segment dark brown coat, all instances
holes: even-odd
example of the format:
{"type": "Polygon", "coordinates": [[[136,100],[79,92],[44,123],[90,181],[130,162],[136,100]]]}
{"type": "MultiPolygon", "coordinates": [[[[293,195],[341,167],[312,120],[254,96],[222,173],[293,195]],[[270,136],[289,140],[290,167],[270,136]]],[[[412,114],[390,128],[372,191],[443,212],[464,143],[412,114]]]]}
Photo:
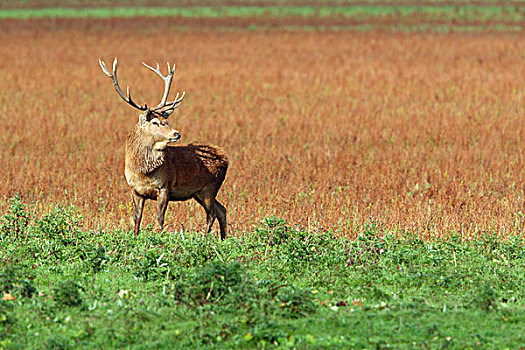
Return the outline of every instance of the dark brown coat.
{"type": "Polygon", "coordinates": [[[207,231],[211,230],[214,220],[218,217],[221,233],[221,238],[225,238],[227,233],[226,210],[215,198],[225,178],[228,166],[228,159],[222,150],[214,146],[198,143],[168,146],[169,139],[164,135],[170,135],[177,132],[168,125],[166,121],[157,120],[162,132],[154,132],[150,125],[156,118],[142,126],[138,124],[128,137],[126,144],[125,176],[134,196],[135,212],[135,234],[138,234],[144,199],[158,200],[157,220],[162,230],[164,222],[164,216],[168,201],[184,201],[192,198],[202,205],[207,214],[207,231]]]}
{"type": "Polygon", "coordinates": [[[160,229],[163,230],[165,213],[169,201],[182,201],[194,198],[205,209],[207,216],[207,232],[210,232],[216,217],[219,222],[222,240],[227,236],[226,210],[215,198],[225,178],[229,162],[221,149],[213,146],[198,143],[175,146],[167,146],[172,142],[177,142],[181,137],[180,133],[171,127],[166,120],[180,104],[186,93],[178,94],[172,102],[167,100],[175,69],[168,64],[168,72],[165,77],[160,70],[159,65],[155,68],[142,63],[149,69],[156,73],[164,82],[164,91],[161,101],[156,107],[150,108],[146,105],[140,106],[133,101],[128,86],[127,95],[121,90],[117,77],[117,57],[113,62],[113,72],[109,72],[103,60],[98,60],[102,70],[112,81],[115,89],[124,102],[143,112],[139,115],[138,123],[129,135],[126,143],[125,176],[133,194],[135,226],[134,233],[138,235],[145,200],[149,199],[158,201],[157,218],[160,229]]]}

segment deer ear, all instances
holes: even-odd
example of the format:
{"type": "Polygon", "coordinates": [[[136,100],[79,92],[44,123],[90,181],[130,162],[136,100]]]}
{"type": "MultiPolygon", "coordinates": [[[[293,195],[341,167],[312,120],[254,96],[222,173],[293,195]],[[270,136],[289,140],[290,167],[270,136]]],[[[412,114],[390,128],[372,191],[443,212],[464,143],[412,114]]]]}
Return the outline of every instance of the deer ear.
{"type": "Polygon", "coordinates": [[[147,121],[149,121],[151,118],[151,113],[150,109],[139,115],[139,125],[140,127],[144,127],[147,121]]]}
{"type": "Polygon", "coordinates": [[[174,112],[174,109],[169,109],[167,110],[162,112],[161,114],[163,118],[168,119],[170,115],[174,112]]]}

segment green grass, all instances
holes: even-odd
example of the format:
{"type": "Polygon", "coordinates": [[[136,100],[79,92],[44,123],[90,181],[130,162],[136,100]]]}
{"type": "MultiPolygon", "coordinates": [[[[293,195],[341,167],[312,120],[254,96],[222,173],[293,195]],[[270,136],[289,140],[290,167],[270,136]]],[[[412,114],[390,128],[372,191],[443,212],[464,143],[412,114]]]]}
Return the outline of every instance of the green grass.
{"type": "Polygon", "coordinates": [[[358,18],[392,16],[400,17],[413,15],[430,16],[438,18],[466,20],[496,20],[523,21],[524,7],[518,10],[513,6],[476,6],[472,5],[454,6],[370,6],[332,6],[328,7],[306,6],[295,7],[279,6],[254,7],[248,6],[221,6],[213,7],[205,6],[183,7],[125,7],[103,8],[69,8],[65,7],[47,8],[0,9],[0,19],[11,18],[23,19],[36,18],[127,18],[140,16],[155,17],[215,18],[230,17],[255,17],[259,16],[282,17],[322,17],[341,16],[351,18],[358,18]]]}
{"type": "MultiPolygon", "coordinates": [[[[204,0],[166,0],[162,1],[154,0],[95,0],[88,2],[81,0],[6,0],[0,6],[4,8],[31,8],[54,7],[128,7],[157,7],[161,5],[168,7],[209,6],[211,2],[204,0]]],[[[431,5],[435,6],[448,5],[452,3],[456,6],[472,5],[472,2],[468,0],[435,0],[426,1],[410,0],[405,1],[401,0],[369,0],[365,1],[357,0],[304,0],[300,1],[294,0],[216,0],[212,3],[217,6],[296,6],[299,2],[307,6],[342,6],[361,5],[376,6],[389,5],[396,6],[413,4],[414,5],[431,5]]],[[[475,6],[519,6],[519,1],[495,0],[484,0],[476,3],[475,6]]]]}
{"type": "Polygon", "coordinates": [[[39,348],[43,349],[94,348],[319,348],[518,348],[525,343],[525,251],[523,237],[498,238],[494,233],[468,242],[453,234],[448,240],[422,240],[407,233],[387,233],[371,224],[362,228],[355,239],[340,237],[341,232],[308,231],[288,224],[276,217],[265,218],[258,227],[242,236],[221,241],[215,237],[189,232],[156,234],[146,227],[137,238],[129,232],[85,232],[78,225],[78,212],[71,208],[58,207],[48,215],[33,219],[18,198],[13,198],[9,212],[2,216],[0,230],[0,292],[17,300],[0,301],[0,349],[39,348]]]}
{"type": "MultiPolygon", "coordinates": [[[[402,4],[385,4],[375,5],[373,1],[366,5],[361,4],[334,6],[324,6],[320,3],[301,6],[284,1],[276,3],[269,2],[263,6],[249,6],[245,3],[233,5],[199,6],[199,1],[189,2],[183,6],[147,7],[148,3],[133,2],[133,6],[124,6],[117,2],[113,6],[91,7],[81,7],[74,1],[63,3],[64,7],[40,7],[32,8],[30,0],[26,5],[19,7],[0,6],[0,19],[31,19],[54,18],[87,19],[93,18],[102,19],[142,17],[200,19],[230,19],[226,24],[217,23],[213,24],[219,27],[236,28],[235,19],[256,19],[257,24],[253,24],[250,29],[290,28],[308,30],[360,30],[387,29],[395,31],[429,31],[440,32],[459,31],[466,32],[501,31],[522,32],[525,18],[525,7],[500,2],[471,5],[465,2],[459,2],[455,5],[426,4],[421,6],[402,4]],[[271,21],[265,24],[265,20],[279,19],[279,25],[271,21]],[[298,18],[305,22],[298,25],[292,22],[298,18]]],[[[102,0],[100,5],[112,5],[106,3],[102,0]]]]}

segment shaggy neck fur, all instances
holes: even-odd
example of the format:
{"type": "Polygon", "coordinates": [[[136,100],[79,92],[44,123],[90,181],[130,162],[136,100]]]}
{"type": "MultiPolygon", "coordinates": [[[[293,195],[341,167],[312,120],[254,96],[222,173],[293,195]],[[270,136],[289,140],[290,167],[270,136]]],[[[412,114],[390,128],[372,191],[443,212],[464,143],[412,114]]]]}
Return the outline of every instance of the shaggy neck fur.
{"type": "Polygon", "coordinates": [[[164,149],[158,149],[155,145],[154,140],[148,135],[137,125],[129,135],[126,144],[126,166],[134,170],[144,174],[148,174],[154,171],[164,163],[165,159],[165,154],[164,149]]]}

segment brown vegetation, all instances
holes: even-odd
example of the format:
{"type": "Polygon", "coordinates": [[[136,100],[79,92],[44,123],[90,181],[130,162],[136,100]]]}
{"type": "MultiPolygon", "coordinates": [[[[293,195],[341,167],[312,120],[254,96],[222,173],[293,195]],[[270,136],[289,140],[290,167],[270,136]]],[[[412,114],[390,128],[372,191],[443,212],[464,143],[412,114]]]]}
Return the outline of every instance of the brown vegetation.
{"type": "MultiPolygon", "coordinates": [[[[118,57],[125,69],[120,74],[121,85],[132,84],[136,103],[158,99],[158,81],[136,62],[175,61],[178,68],[174,89],[185,89],[188,94],[182,107],[170,117],[171,125],[181,132],[183,142],[200,141],[221,145],[230,157],[229,175],[218,197],[228,208],[230,230],[234,235],[246,230],[266,216],[278,215],[294,223],[351,232],[354,227],[373,220],[387,228],[412,230],[427,234],[447,235],[454,229],[468,236],[491,230],[505,234],[524,232],[525,143],[525,39],[521,35],[399,34],[339,32],[279,32],[177,31],[162,22],[134,20],[133,25],[114,25],[111,31],[92,29],[65,31],[49,27],[45,30],[16,21],[0,33],[0,122],[3,128],[0,137],[0,191],[3,201],[18,192],[39,213],[58,203],[78,205],[90,229],[132,228],[132,204],[124,176],[124,139],[136,121],[136,113],[117,98],[100,70],[97,59],[118,57]]],[[[174,205],[167,216],[167,230],[199,229],[204,216],[199,206],[190,202],[174,205]]],[[[153,208],[147,208],[146,223],[153,223],[153,208]]]]}
{"type": "MultiPolygon", "coordinates": [[[[485,33],[498,32],[518,32],[525,30],[525,22],[506,19],[485,19],[479,20],[465,19],[459,20],[414,14],[400,17],[391,16],[354,18],[350,17],[261,17],[249,17],[191,18],[176,17],[152,18],[147,21],[156,22],[154,27],[161,26],[176,31],[183,30],[187,28],[200,28],[201,30],[226,29],[234,30],[239,29],[249,30],[254,29],[276,30],[303,29],[334,30],[363,29],[390,32],[398,31],[431,32],[481,32],[485,33]]],[[[106,19],[95,19],[83,20],[63,18],[54,18],[42,20],[37,19],[25,21],[24,25],[27,29],[56,31],[58,27],[62,30],[93,30],[121,28],[125,27],[136,28],[136,20],[140,23],[147,22],[143,19],[129,19],[115,18],[110,21],[106,19]]],[[[12,19],[5,19],[0,22],[0,30],[10,32],[12,27],[20,27],[20,20],[12,19]]]]}

